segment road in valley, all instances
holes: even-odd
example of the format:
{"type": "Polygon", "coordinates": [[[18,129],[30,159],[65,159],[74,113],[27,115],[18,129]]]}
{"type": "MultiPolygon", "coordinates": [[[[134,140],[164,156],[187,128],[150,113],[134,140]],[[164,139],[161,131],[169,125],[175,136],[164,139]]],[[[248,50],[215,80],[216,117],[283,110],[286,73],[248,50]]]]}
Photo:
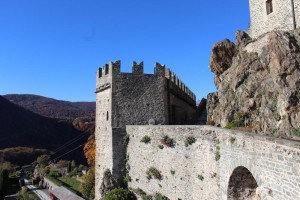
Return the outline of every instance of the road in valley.
{"type": "Polygon", "coordinates": [[[25,182],[25,184],[27,188],[33,192],[42,200],[52,200],[49,196],[49,192],[48,190],[44,190],[40,189],[33,185],[26,179],[24,180],[25,182]]]}

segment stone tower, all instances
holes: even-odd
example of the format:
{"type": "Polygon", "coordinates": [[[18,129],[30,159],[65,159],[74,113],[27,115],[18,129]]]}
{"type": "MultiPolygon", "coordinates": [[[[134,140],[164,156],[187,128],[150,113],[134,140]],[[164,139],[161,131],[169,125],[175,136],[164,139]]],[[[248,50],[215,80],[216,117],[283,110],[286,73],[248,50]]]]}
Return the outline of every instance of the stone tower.
{"type": "Polygon", "coordinates": [[[126,147],[123,143],[123,139],[126,134],[126,125],[146,125],[151,121],[156,124],[194,124],[196,112],[196,97],[174,73],[163,65],[156,63],[154,69],[154,74],[143,74],[143,61],[139,64],[133,61],[132,73],[120,73],[120,61],[116,61],[105,65],[98,70],[96,80],[96,128],[95,132],[96,142],[96,173],[95,194],[97,200],[101,198],[100,189],[105,171],[108,169],[122,186],[123,181],[126,155],[126,147]]]}
{"type": "Polygon", "coordinates": [[[291,30],[299,27],[300,21],[300,0],[249,0],[250,8],[250,16],[251,20],[250,21],[249,34],[252,38],[256,38],[261,35],[270,31],[275,30],[291,30]]]}

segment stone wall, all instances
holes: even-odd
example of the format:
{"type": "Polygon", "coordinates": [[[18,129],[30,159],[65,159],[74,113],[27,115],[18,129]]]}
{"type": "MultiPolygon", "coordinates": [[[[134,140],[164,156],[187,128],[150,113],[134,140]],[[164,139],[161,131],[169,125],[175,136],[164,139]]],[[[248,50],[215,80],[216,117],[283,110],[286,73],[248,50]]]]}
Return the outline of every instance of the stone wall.
{"type": "MultiPolygon", "coordinates": [[[[238,180],[234,176],[239,173],[232,173],[243,166],[255,180],[257,184],[252,195],[262,199],[285,199],[296,200],[300,195],[300,142],[254,135],[236,131],[208,126],[127,126],[126,130],[130,137],[130,141],[127,148],[129,173],[131,180],[128,186],[134,189],[140,188],[149,195],[158,192],[168,197],[172,200],[183,199],[189,200],[194,199],[211,200],[216,199],[227,199],[229,180],[238,180]],[[162,176],[161,180],[147,178],[147,170],[151,167],[157,168],[162,176]],[[161,143],[164,135],[167,135],[174,140],[174,147],[168,147],[161,143]],[[194,137],[197,141],[187,147],[185,145],[185,139],[190,136],[194,137]],[[152,139],[148,144],[141,142],[141,139],[146,135],[152,139]]],[[[241,187],[236,190],[240,191],[241,187]]],[[[243,195],[250,195],[246,193],[243,195]]]]}
{"type": "Polygon", "coordinates": [[[121,73],[114,77],[113,94],[112,105],[112,127],[125,127],[125,125],[143,125],[148,124],[149,119],[154,119],[158,125],[162,123],[167,124],[167,108],[166,95],[166,82],[164,76],[159,76],[143,74],[139,75],[128,73],[121,73]]]}
{"type": "Polygon", "coordinates": [[[54,189],[58,187],[60,186],[58,186],[46,177],[44,177],[43,180],[43,186],[45,186],[50,192],[54,189]]]}
{"type": "Polygon", "coordinates": [[[105,169],[109,169],[112,171],[113,162],[113,158],[112,154],[113,154],[112,144],[113,140],[112,135],[112,129],[110,125],[111,121],[111,117],[110,113],[111,107],[111,89],[110,87],[96,94],[97,98],[96,99],[96,119],[95,136],[96,148],[95,171],[95,184],[96,192],[95,190],[96,199],[100,199],[100,187],[104,173],[105,169]]]}
{"type": "MultiPolygon", "coordinates": [[[[252,38],[256,38],[261,35],[270,31],[275,30],[285,30],[285,31],[293,29],[293,25],[292,8],[290,0],[273,0],[273,12],[267,15],[266,8],[266,0],[250,0],[250,9],[251,21],[249,29],[249,34],[252,38]]],[[[299,1],[294,1],[295,5],[296,21],[298,22],[300,21],[299,6],[299,1]]]]}

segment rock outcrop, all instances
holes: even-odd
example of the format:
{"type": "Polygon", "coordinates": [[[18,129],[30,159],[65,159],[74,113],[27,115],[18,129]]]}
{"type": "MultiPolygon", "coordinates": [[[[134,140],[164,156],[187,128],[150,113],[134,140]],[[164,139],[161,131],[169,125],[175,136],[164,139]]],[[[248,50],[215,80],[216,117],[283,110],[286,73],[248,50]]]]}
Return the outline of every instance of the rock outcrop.
{"type": "Polygon", "coordinates": [[[208,103],[207,107],[208,115],[208,120],[213,120],[217,126],[224,127],[231,122],[236,121],[241,121],[243,126],[251,127],[252,131],[266,134],[270,134],[274,136],[294,137],[296,128],[300,127],[300,47],[300,29],[289,32],[273,31],[261,37],[256,40],[252,40],[245,32],[239,31],[236,34],[236,45],[228,40],[223,41],[214,45],[210,60],[210,69],[215,75],[215,82],[218,92],[214,93],[208,95],[208,103]]]}

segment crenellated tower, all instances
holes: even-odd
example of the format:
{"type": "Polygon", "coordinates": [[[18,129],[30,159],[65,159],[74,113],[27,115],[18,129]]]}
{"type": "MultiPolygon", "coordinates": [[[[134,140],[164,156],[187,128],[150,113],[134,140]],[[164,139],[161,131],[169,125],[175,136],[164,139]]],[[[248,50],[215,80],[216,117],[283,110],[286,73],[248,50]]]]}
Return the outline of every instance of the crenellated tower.
{"type": "Polygon", "coordinates": [[[96,199],[101,199],[100,188],[105,170],[109,169],[121,185],[123,182],[126,152],[126,148],[123,144],[123,138],[126,134],[126,125],[148,125],[150,120],[156,124],[194,124],[196,111],[196,97],[191,91],[170,69],[166,69],[165,65],[155,63],[154,68],[154,74],[144,74],[144,62],[139,63],[133,62],[132,69],[132,73],[125,73],[121,72],[121,65],[120,61],[107,63],[97,71],[96,84],[96,179],[96,199]]]}

